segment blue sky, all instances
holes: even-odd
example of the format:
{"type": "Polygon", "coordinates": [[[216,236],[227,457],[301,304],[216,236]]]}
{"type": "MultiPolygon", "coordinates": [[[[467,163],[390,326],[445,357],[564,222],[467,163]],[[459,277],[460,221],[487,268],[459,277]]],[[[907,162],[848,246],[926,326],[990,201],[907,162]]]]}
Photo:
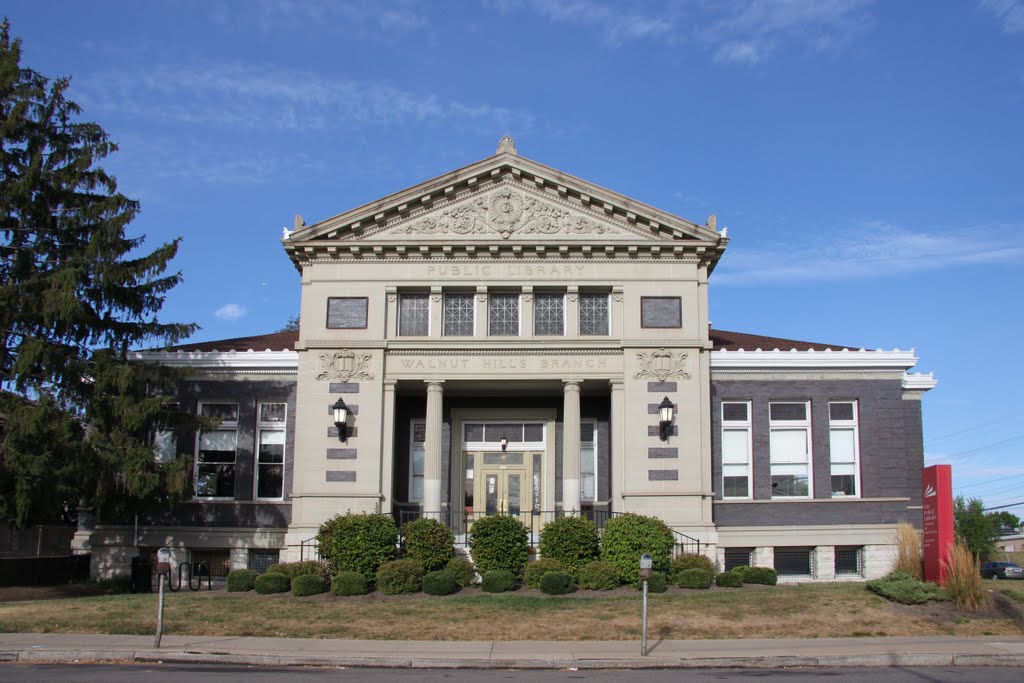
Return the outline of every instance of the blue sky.
{"type": "Polygon", "coordinates": [[[117,175],[123,192],[142,201],[143,212],[132,227],[153,245],[183,235],[176,266],[186,279],[166,300],[164,319],[201,323],[197,341],[276,331],[298,310],[299,278],[280,245],[281,229],[298,213],[311,223],[493,154],[499,136],[514,135],[520,154],[700,223],[714,212],[733,240],[711,281],[711,320],[720,329],[872,348],[917,348],[920,371],[934,371],[941,383],[925,397],[926,463],[952,462],[956,488],[993,506],[1024,502],[1024,407],[1020,404],[1024,254],[1024,0],[902,1],[601,0],[305,1],[9,2],[5,10],[24,46],[23,64],[50,76],[72,75],[71,96],[122,145],[105,165],[117,175]]]}

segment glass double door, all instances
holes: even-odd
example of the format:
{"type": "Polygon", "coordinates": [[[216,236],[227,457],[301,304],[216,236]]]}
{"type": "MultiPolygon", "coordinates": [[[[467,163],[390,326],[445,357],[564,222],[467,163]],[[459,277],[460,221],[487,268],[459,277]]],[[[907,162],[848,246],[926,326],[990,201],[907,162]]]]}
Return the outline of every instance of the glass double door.
{"type": "Polygon", "coordinates": [[[473,454],[472,491],[472,516],[477,517],[488,515],[501,515],[518,516],[524,519],[532,514],[535,496],[539,499],[539,477],[533,476],[533,453],[494,453],[478,452],[473,454]]]}

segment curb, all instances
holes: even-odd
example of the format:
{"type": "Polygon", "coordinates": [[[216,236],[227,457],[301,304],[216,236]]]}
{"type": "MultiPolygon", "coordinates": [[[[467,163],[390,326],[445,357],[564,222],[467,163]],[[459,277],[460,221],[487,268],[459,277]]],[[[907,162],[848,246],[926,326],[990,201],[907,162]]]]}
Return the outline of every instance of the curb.
{"type": "Polygon", "coordinates": [[[608,669],[766,669],[813,668],[994,666],[1001,667],[1024,667],[1024,655],[927,653],[923,654],[880,654],[825,656],[775,656],[713,657],[678,659],[528,659],[487,659],[375,657],[335,656],[330,657],[277,655],[218,654],[176,650],[167,651],[23,649],[0,651],[0,662],[36,663],[127,662],[139,663],[214,664],[291,667],[307,666],[356,668],[449,669],[591,670],[608,669]]]}

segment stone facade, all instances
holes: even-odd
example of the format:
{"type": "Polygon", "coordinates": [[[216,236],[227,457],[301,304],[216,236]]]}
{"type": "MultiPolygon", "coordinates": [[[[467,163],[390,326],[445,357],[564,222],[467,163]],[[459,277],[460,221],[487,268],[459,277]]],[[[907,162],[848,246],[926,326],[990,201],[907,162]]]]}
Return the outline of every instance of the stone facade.
{"type": "MultiPolygon", "coordinates": [[[[239,404],[233,500],[199,497],[145,523],[144,538],[126,546],[126,525],[106,523],[91,533],[94,552],[109,559],[157,542],[179,548],[220,548],[235,567],[244,561],[244,549],[277,549],[281,560],[300,559],[323,520],[348,511],[437,516],[463,531],[466,519],[489,513],[518,514],[530,525],[564,514],[654,514],[723,565],[726,548],[753,547],[752,562],[772,564],[775,546],[806,546],[810,578],[832,578],[846,571],[852,546],[862,575],[877,564],[873,548],[886,546],[896,521],[920,521],[920,395],[935,382],[905,374],[917,359],[905,352],[830,351],[792,346],[785,340],[749,337],[793,350],[780,358],[769,351],[720,343],[708,323],[708,281],[729,240],[712,217],[702,224],[687,221],[525,158],[505,139],[495,156],[309,226],[299,216],[281,243],[301,274],[301,331],[282,346],[259,348],[262,338],[186,346],[173,352],[141,353],[139,358],[194,367],[199,375],[182,389],[182,404],[193,410],[202,399],[239,404]],[[781,399],[808,404],[813,495],[779,499],[769,436],[768,404],[781,399]],[[257,457],[257,406],[268,400],[287,403],[283,493],[279,501],[253,501],[253,473],[257,457]],[[837,399],[857,404],[859,495],[835,498],[830,488],[829,404],[837,399]],[[750,402],[749,497],[723,496],[721,401],[750,402]],[[333,422],[333,407],[340,398],[349,411],[343,436],[333,422]],[[672,405],[673,420],[663,428],[658,415],[663,403],[672,405]]],[[[116,560],[103,559],[99,564],[115,572],[116,560]]]]}

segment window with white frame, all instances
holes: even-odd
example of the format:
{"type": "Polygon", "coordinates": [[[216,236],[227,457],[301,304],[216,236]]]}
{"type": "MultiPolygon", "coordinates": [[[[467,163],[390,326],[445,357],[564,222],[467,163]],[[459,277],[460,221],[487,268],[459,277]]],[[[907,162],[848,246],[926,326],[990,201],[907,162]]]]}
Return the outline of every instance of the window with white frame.
{"type": "Polygon", "coordinates": [[[519,323],[520,297],[518,292],[492,292],[488,298],[488,336],[517,336],[520,332],[519,323]]]}
{"type": "Polygon", "coordinates": [[[564,335],[565,325],[565,295],[560,292],[536,292],[534,296],[534,334],[538,336],[559,336],[564,335]]]}
{"type": "Polygon", "coordinates": [[[472,336],[474,332],[475,295],[470,292],[449,292],[444,294],[443,303],[443,335],[448,336],[472,336]]]}
{"type": "Polygon", "coordinates": [[[425,421],[412,421],[410,431],[409,476],[409,502],[422,502],[424,493],[425,433],[425,421]]]}
{"type": "Polygon", "coordinates": [[[282,402],[259,403],[258,409],[257,442],[256,497],[262,499],[283,499],[284,483],[286,403],[282,402]]]}
{"type": "Polygon", "coordinates": [[[857,405],[855,401],[829,402],[831,492],[833,497],[860,496],[858,418],[857,405]]]}
{"type": "Polygon", "coordinates": [[[507,439],[507,450],[543,450],[545,446],[545,426],[543,422],[510,422],[493,421],[489,422],[463,422],[463,445],[466,450],[500,450],[502,438],[507,439]]]}
{"type": "Polygon", "coordinates": [[[769,407],[770,439],[770,469],[772,497],[810,497],[812,493],[811,482],[811,441],[810,402],[770,402],[769,407]]]}
{"type": "Polygon", "coordinates": [[[174,432],[167,430],[160,430],[153,433],[153,443],[155,458],[156,462],[163,464],[171,462],[177,457],[177,440],[174,432]]]}
{"type": "Polygon", "coordinates": [[[398,322],[398,335],[403,336],[429,336],[429,297],[427,293],[402,293],[399,297],[398,322]]]}
{"type": "Polygon", "coordinates": [[[597,500],[597,438],[596,421],[583,421],[580,425],[580,472],[581,502],[593,502],[597,500]]]}
{"type": "Polygon", "coordinates": [[[721,405],[722,429],[722,498],[750,498],[752,493],[751,488],[752,451],[751,410],[750,402],[730,401],[723,401],[721,405]]]}
{"type": "Polygon", "coordinates": [[[610,329],[609,296],[604,292],[581,292],[578,297],[579,307],[579,335],[584,336],[592,336],[608,335],[610,329]]]}
{"type": "Polygon", "coordinates": [[[195,466],[195,496],[205,498],[233,498],[235,494],[235,468],[237,445],[238,415],[238,403],[214,403],[200,403],[200,415],[221,420],[220,426],[214,430],[200,432],[197,441],[197,454],[195,466]]]}

